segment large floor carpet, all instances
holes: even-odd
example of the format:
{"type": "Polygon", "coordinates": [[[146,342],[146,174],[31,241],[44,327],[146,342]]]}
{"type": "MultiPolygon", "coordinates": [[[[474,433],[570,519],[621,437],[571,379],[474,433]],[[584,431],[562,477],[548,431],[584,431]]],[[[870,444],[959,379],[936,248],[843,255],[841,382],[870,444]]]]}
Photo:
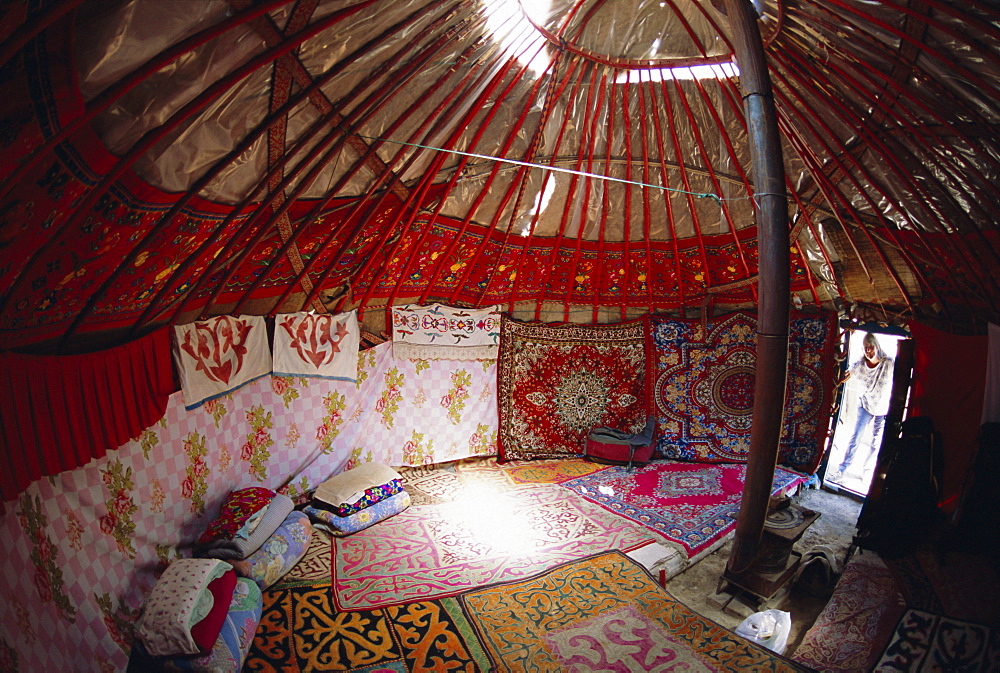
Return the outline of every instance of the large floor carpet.
{"type": "Polygon", "coordinates": [[[789,671],[804,670],[769,651],[734,636],[731,632],[701,617],[674,600],[641,566],[617,551],[572,561],[530,579],[501,583],[465,593],[460,600],[496,671],[748,671],[789,671]]]}
{"type": "MultiPolygon", "coordinates": [[[[407,491],[418,505],[345,539],[318,533],[302,560],[264,595],[264,615],[244,671],[439,671],[524,670],[516,654],[503,651],[505,640],[492,636],[491,620],[499,625],[496,608],[516,602],[519,616],[531,621],[544,603],[545,620],[574,616],[549,636],[547,627],[520,625],[524,648],[559,648],[568,658],[555,667],[531,664],[527,670],[574,670],[567,662],[577,656],[611,656],[618,660],[605,668],[599,661],[576,667],[585,670],[746,670],[797,670],[784,659],[748,644],[671,599],[645,570],[652,552],[676,552],[679,570],[688,559],[682,546],[669,542],[646,521],[620,513],[565,486],[580,481],[617,473],[617,469],[573,459],[503,463],[477,458],[433,469],[417,468],[402,471],[407,491]],[[657,622],[637,607],[647,601],[662,613],[657,622]],[[528,642],[532,628],[543,642],[528,642]]],[[[698,490],[697,478],[673,486],[698,490]]]]}
{"type": "Polygon", "coordinates": [[[682,671],[807,671],[788,660],[740,638],[678,603],[639,565],[619,552],[607,552],[573,560],[527,578],[480,587],[452,597],[361,611],[339,611],[332,602],[328,584],[282,583],[265,592],[262,620],[243,670],[265,672],[356,671],[388,673],[394,671],[682,671]]]}
{"type": "Polygon", "coordinates": [[[444,597],[499,580],[526,577],[563,562],[610,549],[629,551],[654,542],[654,537],[640,525],[588,502],[560,485],[543,484],[511,491],[474,491],[457,500],[437,505],[414,506],[368,529],[333,541],[333,587],[335,603],[340,610],[370,609],[393,604],[444,597]]]}
{"type": "MultiPolygon", "coordinates": [[[[734,529],[742,495],[746,466],[742,464],[706,464],[671,461],[655,461],[634,471],[621,467],[614,467],[564,482],[563,486],[615,513],[625,516],[657,532],[669,540],[683,546],[691,560],[717,546],[734,529]]],[[[785,492],[804,482],[806,477],[777,468],[772,489],[773,494],[785,492]]]]}

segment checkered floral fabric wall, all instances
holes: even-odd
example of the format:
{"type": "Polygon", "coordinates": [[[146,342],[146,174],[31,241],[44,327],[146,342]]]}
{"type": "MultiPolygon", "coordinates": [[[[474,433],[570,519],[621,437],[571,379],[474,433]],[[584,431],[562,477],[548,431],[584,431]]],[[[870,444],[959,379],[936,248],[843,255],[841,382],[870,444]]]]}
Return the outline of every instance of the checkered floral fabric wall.
{"type": "Polygon", "coordinates": [[[401,360],[393,357],[390,342],[359,353],[358,383],[317,379],[265,377],[238,391],[188,412],[178,392],[171,397],[165,417],[132,441],[81,468],[35,482],[15,500],[1,504],[0,525],[0,671],[75,670],[116,671],[125,669],[133,625],[143,599],[164,567],[175,558],[190,555],[190,545],[214,516],[229,491],[258,484],[299,498],[328,477],[361,462],[376,461],[395,466],[424,464],[497,453],[496,361],[401,360]]]}

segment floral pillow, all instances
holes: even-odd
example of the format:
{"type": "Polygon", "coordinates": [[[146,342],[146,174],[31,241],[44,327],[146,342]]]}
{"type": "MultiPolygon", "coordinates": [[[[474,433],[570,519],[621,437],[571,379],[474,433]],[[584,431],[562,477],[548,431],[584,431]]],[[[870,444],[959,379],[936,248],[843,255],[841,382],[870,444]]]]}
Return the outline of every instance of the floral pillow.
{"type": "Polygon", "coordinates": [[[223,505],[218,516],[208,527],[198,539],[198,545],[204,545],[219,539],[232,540],[237,534],[257,512],[269,505],[275,495],[274,491],[260,487],[249,487],[231,493],[223,505]]]}

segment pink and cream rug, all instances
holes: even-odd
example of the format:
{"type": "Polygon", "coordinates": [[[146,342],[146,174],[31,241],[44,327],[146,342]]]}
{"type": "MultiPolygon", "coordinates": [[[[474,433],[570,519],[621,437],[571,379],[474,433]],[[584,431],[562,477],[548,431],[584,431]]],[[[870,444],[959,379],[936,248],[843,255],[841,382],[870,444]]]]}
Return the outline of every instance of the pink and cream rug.
{"type": "Polygon", "coordinates": [[[655,541],[653,535],[640,525],[589,502],[561,486],[549,483],[510,491],[472,491],[455,500],[437,505],[414,506],[365,530],[333,541],[333,597],[337,610],[367,610],[383,606],[452,596],[485,584],[528,577],[565,562],[608,550],[631,551],[655,541]]]}

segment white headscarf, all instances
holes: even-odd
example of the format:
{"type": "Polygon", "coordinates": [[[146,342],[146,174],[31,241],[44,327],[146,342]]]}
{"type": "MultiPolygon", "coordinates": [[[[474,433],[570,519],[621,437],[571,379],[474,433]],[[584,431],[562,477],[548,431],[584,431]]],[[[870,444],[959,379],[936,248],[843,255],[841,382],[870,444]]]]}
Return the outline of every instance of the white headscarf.
{"type": "Polygon", "coordinates": [[[850,383],[858,392],[860,396],[859,402],[864,409],[874,416],[882,416],[888,413],[894,365],[893,359],[886,354],[875,334],[871,333],[866,333],[862,344],[874,344],[879,361],[875,367],[869,367],[864,356],[852,366],[850,383]]]}

